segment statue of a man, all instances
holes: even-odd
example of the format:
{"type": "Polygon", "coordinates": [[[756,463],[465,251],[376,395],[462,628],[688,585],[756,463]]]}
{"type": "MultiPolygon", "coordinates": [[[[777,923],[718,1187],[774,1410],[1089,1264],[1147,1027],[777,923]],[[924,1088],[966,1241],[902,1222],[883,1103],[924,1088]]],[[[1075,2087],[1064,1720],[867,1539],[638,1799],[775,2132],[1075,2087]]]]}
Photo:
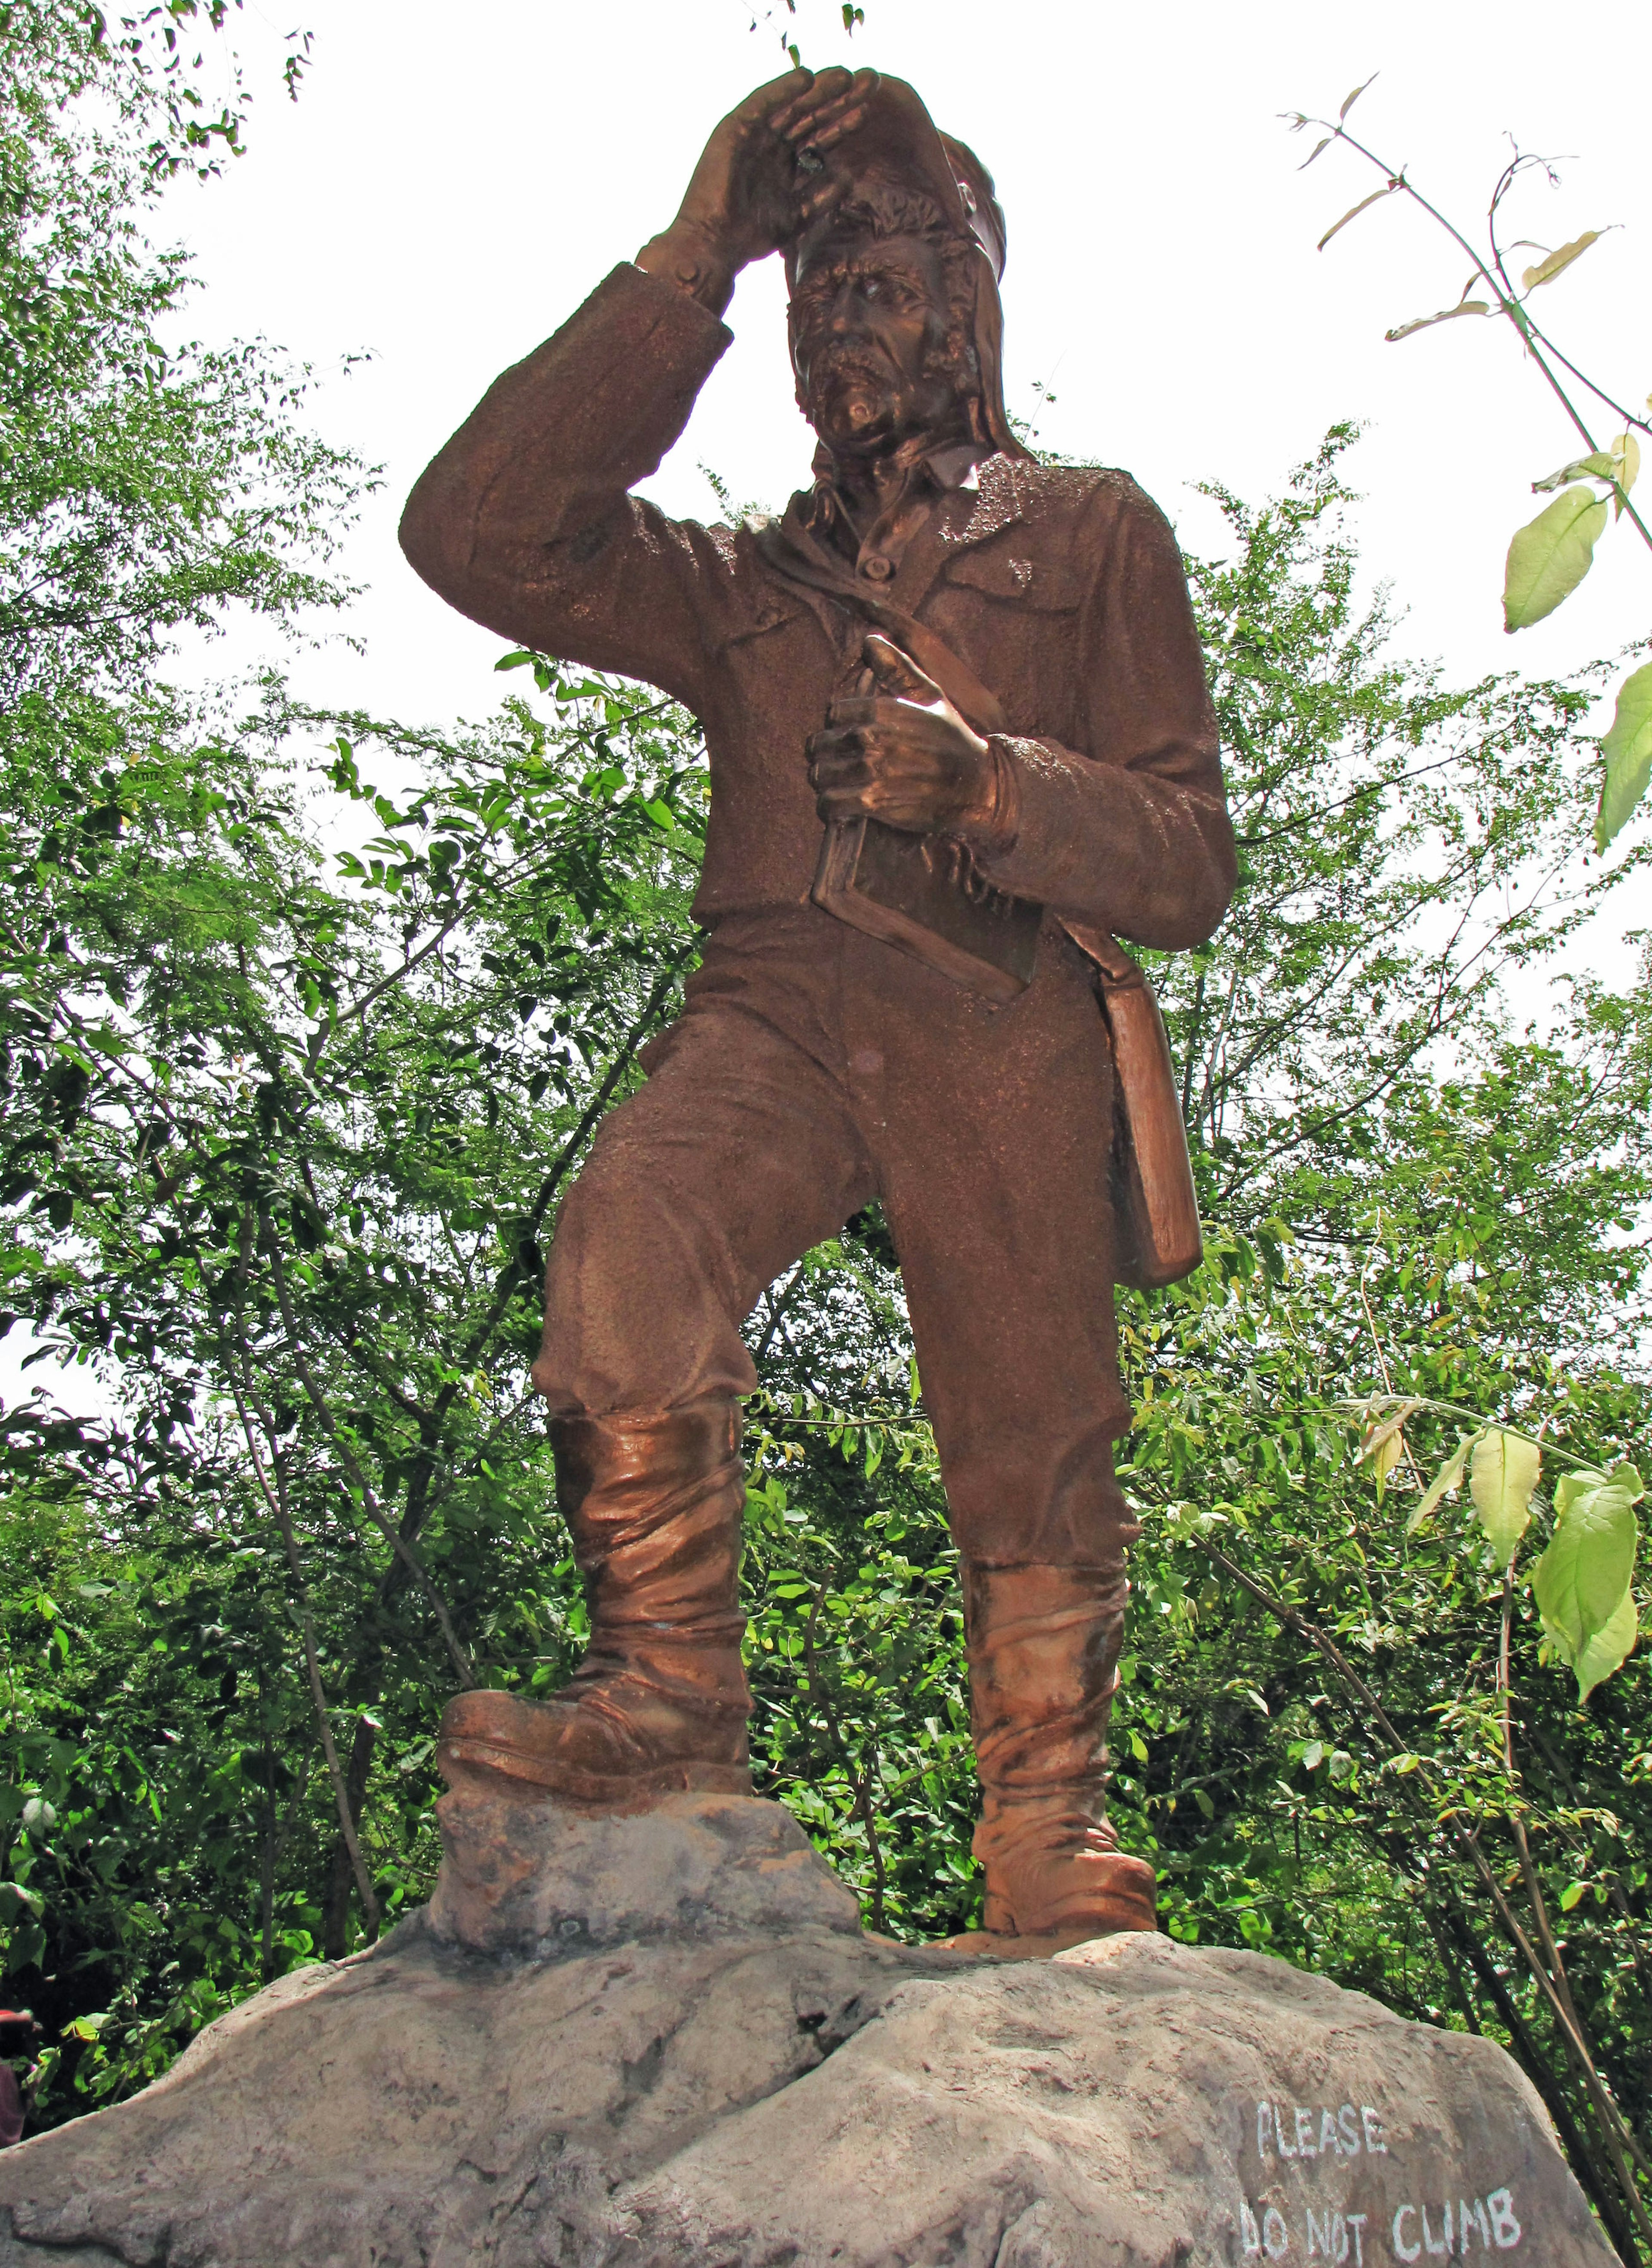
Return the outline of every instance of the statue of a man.
{"type": "Polygon", "coordinates": [[[476,1690],[448,1705],[439,1753],[449,1776],[477,1772],[590,1804],[636,1807],[668,1790],[749,1791],[737,1575],[744,1498],[739,1408],[757,1381],[740,1327],[768,1284],[876,1197],[896,1246],[962,1571],[989,1933],[1051,1940],[1155,1926],[1152,1869],[1117,1849],[1102,1786],[1134,1524],[1113,1473],[1110,1442],[1127,1428],[1111,1301],[1117,1247],[1108,1182],[1114,1068],[1090,966],[1063,924],[1114,931],[1154,948],[1191,947],[1220,921],[1235,878],[1213,717],[1180,556],[1162,515],[1122,473],[1037,464],[1008,427],[998,375],[1005,228],[988,173],[899,81],[798,70],[754,94],[712,134],[674,225],[611,275],[557,333],[497,382],[414,490],[402,537],[415,568],[456,608],[519,644],[661,686],[704,724],[712,797],[697,916],[706,935],[681,1020],[645,1050],[645,1085],[607,1117],[556,1226],[535,1385],[551,1406],[559,1501],[588,1590],[591,1646],[570,1686],[547,1704],[476,1690]],[[720,320],[740,269],[782,251],[799,400],[819,439],[813,486],[764,527],[678,523],[629,491],[660,466],[732,335],[720,320]],[[1036,968],[991,994],[815,902],[822,833],[859,822],[1033,917],[1036,968]]]}

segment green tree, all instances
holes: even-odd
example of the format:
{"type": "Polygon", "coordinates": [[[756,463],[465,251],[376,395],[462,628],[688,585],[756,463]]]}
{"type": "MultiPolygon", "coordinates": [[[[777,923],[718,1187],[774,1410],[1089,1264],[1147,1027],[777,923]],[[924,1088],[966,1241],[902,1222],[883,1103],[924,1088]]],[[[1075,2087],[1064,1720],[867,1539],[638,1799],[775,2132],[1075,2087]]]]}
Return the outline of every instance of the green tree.
{"type": "MultiPolygon", "coordinates": [[[[81,131],[65,77],[14,134],[33,182],[6,276],[48,279],[6,401],[44,460],[6,491],[0,1136],[5,1312],[122,1382],[118,1421],[78,1418],[38,1395],[0,1415],[0,1621],[9,1676],[0,1918],[7,1982],[49,2025],[38,2115],[56,2118],[143,2084],[212,2014],[291,1964],[359,1944],[433,1880],[431,1733],[444,1696],[470,1678],[548,1690],[578,1658],[584,1614],[526,1371],[558,1197],[689,968],[705,777],[694,721],[651,694],[506,655],[518,696],[483,728],[449,733],[297,711],[279,685],[191,702],[165,685],[167,641],[234,605],[281,622],[334,598],[324,553],[358,471],[309,438],[302,403],[262,360],[157,351],[185,275],[149,251],[138,222],[156,168],[232,146],[96,40],[82,86],[126,86],[109,149],[81,131]]],[[[1588,865],[1574,850],[1592,790],[1591,685],[1446,684],[1392,658],[1382,611],[1360,613],[1340,430],[1266,506],[1226,496],[1227,557],[1193,564],[1244,862],[1235,913],[1209,948],[1159,969],[1210,1226],[1206,1265],[1183,1287],[1123,1303],[1125,1359],[1138,1414],[1125,1476],[1147,1519],[1115,1749],[1121,1830],[1161,1870],[1165,1924],[1185,1940],[1265,1947],[1439,2021],[1488,2030],[1525,2063],[1626,2259],[1635,2257],[1634,2199],[1612,2157],[1648,2148],[1648,1703],[1641,1656],[1576,1698],[1607,1597],[1583,1605],[1566,1523],[1634,1543],[1624,1462],[1646,1463],[1645,1243],[1652,1024],[1647,990],[1558,976],[1647,850],[1588,865]],[[1461,1443],[1541,1435],[1512,1561],[1487,1535],[1488,1447],[1468,1492],[1424,1491],[1461,1443]],[[1509,995],[1554,1004],[1524,1026],[1509,995]]],[[[771,1286],[749,1326],[760,1371],[746,1560],[759,1785],[792,1805],[883,1929],[929,1936],[974,1917],[973,1788],[955,1565],[893,1252],[875,1206],[771,1286]]]]}

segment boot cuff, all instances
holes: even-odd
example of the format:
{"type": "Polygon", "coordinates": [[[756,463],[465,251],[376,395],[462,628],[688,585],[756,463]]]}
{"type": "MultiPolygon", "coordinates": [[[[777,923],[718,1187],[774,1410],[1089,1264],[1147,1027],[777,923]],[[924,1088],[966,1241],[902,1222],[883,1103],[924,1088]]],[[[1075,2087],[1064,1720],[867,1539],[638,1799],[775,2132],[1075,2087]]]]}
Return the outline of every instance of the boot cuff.
{"type": "Polygon", "coordinates": [[[572,1525],[591,1496],[600,1498],[604,1519],[667,1517],[704,1491],[707,1483],[720,1484],[738,1453],[741,1410],[735,1398],[714,1397],[665,1412],[557,1418],[551,1422],[558,1508],[572,1525]]]}

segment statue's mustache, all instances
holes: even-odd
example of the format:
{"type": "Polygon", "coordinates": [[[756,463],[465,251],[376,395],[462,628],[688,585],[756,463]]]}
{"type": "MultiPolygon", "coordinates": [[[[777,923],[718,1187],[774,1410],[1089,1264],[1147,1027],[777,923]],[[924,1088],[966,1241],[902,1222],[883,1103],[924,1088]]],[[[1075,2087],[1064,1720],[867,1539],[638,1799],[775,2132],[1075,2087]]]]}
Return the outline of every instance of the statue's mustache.
{"type": "Polygon", "coordinates": [[[812,387],[825,382],[859,378],[880,385],[887,383],[891,373],[887,362],[874,351],[857,343],[828,342],[811,358],[809,374],[812,387]]]}

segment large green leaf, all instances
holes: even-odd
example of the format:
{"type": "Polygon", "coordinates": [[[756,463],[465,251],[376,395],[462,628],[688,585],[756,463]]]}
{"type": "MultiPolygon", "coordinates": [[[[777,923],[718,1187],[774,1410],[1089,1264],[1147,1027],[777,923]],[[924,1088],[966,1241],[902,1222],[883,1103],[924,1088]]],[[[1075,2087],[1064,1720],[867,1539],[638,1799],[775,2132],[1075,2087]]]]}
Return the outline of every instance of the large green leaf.
{"type": "Polygon", "coordinates": [[[1538,518],[1516,534],[1507,557],[1504,596],[1505,628],[1511,632],[1532,625],[1556,609],[1582,579],[1592,563],[1593,545],[1606,524],[1607,504],[1582,484],[1564,490],[1538,518]]]}
{"type": "Polygon", "coordinates": [[[1461,1484],[1471,1450],[1479,1436],[1469,1436],[1463,1440],[1441,1468],[1407,1520],[1405,1534],[1412,1535],[1425,1523],[1445,1497],[1453,1494],[1461,1484]]]}
{"type": "Polygon", "coordinates": [[[1586,1643],[1571,1662],[1578,1684],[1579,1703],[1586,1700],[1595,1686],[1614,1673],[1627,1657],[1638,1636],[1638,1615],[1633,1591],[1628,1589],[1605,1625],[1586,1643]]]}
{"type": "Polygon", "coordinates": [[[1470,1469],[1471,1493],[1499,1567],[1507,1569],[1530,1519],[1530,1499],[1540,1473],[1541,1454],[1535,1443],[1494,1427],[1481,1436],[1474,1446],[1470,1469]]]}
{"type": "Polygon", "coordinates": [[[1523,285],[1528,292],[1554,279],[1599,239],[1602,232],[1589,230],[1526,269],[1523,274],[1523,285]]]}
{"type": "Polygon", "coordinates": [[[1619,688],[1612,724],[1600,743],[1605,769],[1596,825],[1597,847],[1604,850],[1626,821],[1652,779],[1652,662],[1634,671],[1619,688]]]}
{"type": "Polygon", "coordinates": [[[1555,1490],[1556,1522],[1553,1535],[1533,1572],[1532,1588],[1545,1624],[1574,1662],[1619,1612],[1632,1580],[1638,1540],[1638,1528],[1633,1507],[1643,1492],[1640,1476],[1634,1467],[1620,1463],[1609,1473],[1584,1470],[1567,1474],[1555,1490]]]}

